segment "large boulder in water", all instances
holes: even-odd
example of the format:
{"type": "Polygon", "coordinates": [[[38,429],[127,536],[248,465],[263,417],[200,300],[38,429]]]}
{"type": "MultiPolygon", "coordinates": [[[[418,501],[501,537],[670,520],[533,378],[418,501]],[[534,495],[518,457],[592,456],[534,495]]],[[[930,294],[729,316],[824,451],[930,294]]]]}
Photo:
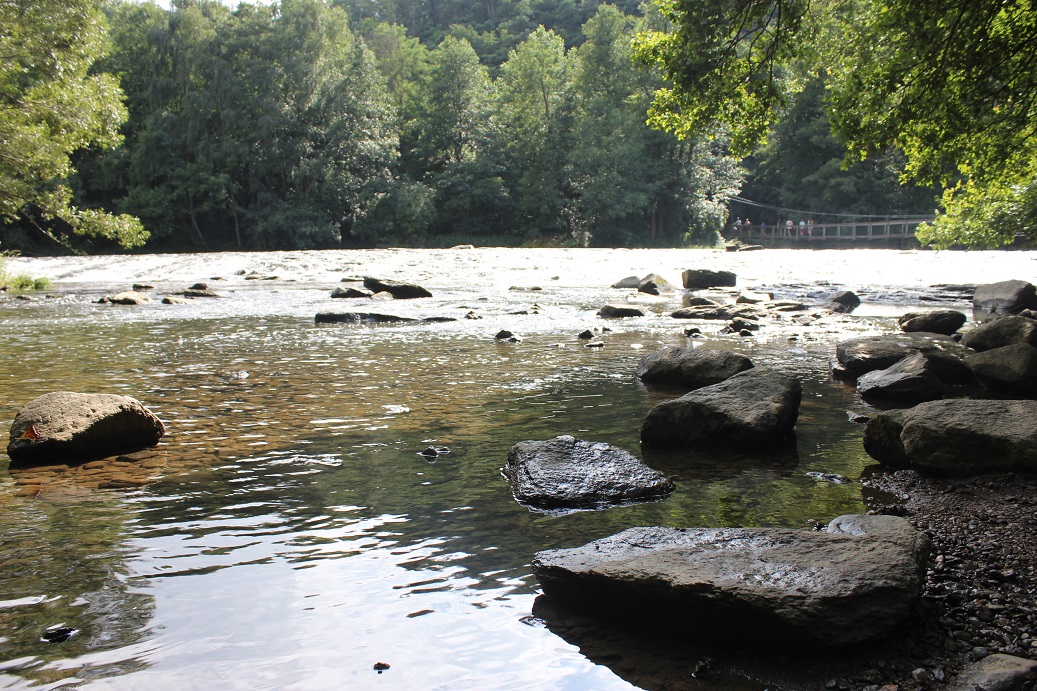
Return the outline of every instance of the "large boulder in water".
{"type": "Polygon", "coordinates": [[[136,451],[156,444],[166,431],[163,423],[137,400],[127,396],[108,394],[86,394],[62,391],[45,394],[34,399],[22,407],[17,414],[11,428],[7,452],[12,464],[42,462],[76,462],[136,451]]]}
{"type": "Polygon", "coordinates": [[[961,360],[972,352],[960,345],[948,336],[926,333],[900,333],[850,339],[838,343],[836,349],[837,362],[856,378],[870,371],[888,368],[903,358],[921,352],[936,358],[945,355],[956,360],[961,360]]]}
{"type": "Polygon", "coordinates": [[[928,538],[899,517],[850,515],[834,519],[824,532],[774,528],[725,528],[715,529],[633,528],[577,548],[537,552],[531,566],[547,597],[593,612],[605,612],[653,629],[683,630],[704,639],[754,645],[805,648],[853,644],[889,635],[910,613],[919,598],[931,546],[928,538]]]}
{"type": "Polygon", "coordinates": [[[977,351],[983,351],[1021,343],[1026,343],[1037,346],[1037,321],[1023,316],[1013,315],[1006,315],[996,317],[984,322],[962,336],[961,344],[977,351]]]}
{"type": "Polygon", "coordinates": [[[980,318],[992,314],[1016,314],[1026,309],[1037,309],[1037,287],[1028,282],[1020,280],[1009,280],[995,283],[977,286],[973,296],[973,307],[976,317],[980,318]]]}
{"type": "Polygon", "coordinates": [[[513,446],[501,472],[507,478],[517,501],[533,508],[546,510],[596,508],[662,498],[673,492],[674,486],[671,481],[624,450],[606,443],[581,441],[567,434],[547,441],[523,441],[513,446]]]}
{"type": "Polygon", "coordinates": [[[826,303],[826,308],[833,312],[842,313],[850,313],[861,304],[860,298],[852,291],[845,290],[843,291],[838,291],[829,295],[825,299],[826,303]]]}
{"type": "Polygon", "coordinates": [[[938,399],[943,396],[943,384],[933,370],[930,359],[923,353],[916,354],[903,359],[886,369],[867,372],[858,379],[857,391],[866,398],[882,398],[915,403],[938,399]]]}
{"type": "Polygon", "coordinates": [[[733,272],[725,271],[717,271],[701,269],[687,269],[682,274],[682,282],[685,289],[693,290],[704,289],[714,287],[732,287],[736,285],[736,276],[733,272]]]}
{"type": "Polygon", "coordinates": [[[868,454],[881,463],[894,468],[913,469],[923,473],[960,476],[997,472],[1037,472],[1037,400],[977,400],[949,399],[923,403],[909,409],[885,411],[872,418],[865,428],[864,447],[868,454]]]}
{"type": "Polygon", "coordinates": [[[413,284],[397,282],[390,282],[371,277],[365,277],[363,280],[363,286],[374,293],[387,292],[395,299],[411,299],[432,297],[431,293],[423,287],[413,284]]]}
{"type": "Polygon", "coordinates": [[[646,315],[643,310],[633,307],[610,305],[605,305],[597,311],[597,316],[604,318],[613,318],[642,317],[646,315]]]}
{"type": "Polygon", "coordinates": [[[946,335],[951,335],[958,331],[967,321],[967,316],[956,310],[934,310],[925,312],[908,312],[899,317],[898,324],[904,332],[915,332],[934,333],[946,335]]]}
{"type": "Polygon", "coordinates": [[[753,368],[753,362],[744,355],[724,350],[669,346],[650,354],[641,360],[636,369],[636,376],[645,382],[678,386],[697,389],[719,383],[738,373],[753,368]]]}
{"type": "Polygon", "coordinates": [[[647,276],[638,283],[637,290],[640,292],[657,296],[664,292],[671,292],[675,290],[675,287],[665,279],[657,274],[653,273],[647,276]]]}
{"type": "Polygon", "coordinates": [[[1037,394],[1037,348],[1025,343],[1021,343],[976,353],[966,358],[966,362],[981,384],[992,389],[1012,391],[1032,396],[1037,394]]]}
{"type": "Polygon", "coordinates": [[[729,444],[737,447],[766,445],[790,439],[797,419],[802,390],[799,380],[780,373],[759,368],[754,368],[739,373],[720,383],[695,390],[679,398],[656,405],[648,412],[641,428],[642,444],[661,446],[688,446],[694,444],[729,444]]]}

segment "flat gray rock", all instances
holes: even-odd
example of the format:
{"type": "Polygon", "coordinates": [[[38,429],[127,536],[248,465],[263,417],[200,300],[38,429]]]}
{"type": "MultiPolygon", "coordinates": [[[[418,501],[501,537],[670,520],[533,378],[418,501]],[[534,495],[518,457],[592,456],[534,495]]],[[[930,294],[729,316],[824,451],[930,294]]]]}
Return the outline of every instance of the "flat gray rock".
{"type": "Polygon", "coordinates": [[[947,691],[1014,691],[1025,688],[1023,684],[1030,675],[1037,674],[1037,662],[1024,658],[998,653],[986,657],[981,660],[968,664],[946,688],[947,691]]]}
{"type": "Polygon", "coordinates": [[[636,369],[636,376],[645,382],[663,384],[697,389],[719,383],[738,373],[753,368],[753,362],[744,355],[723,350],[700,348],[668,346],[650,354],[641,360],[636,369]]]}
{"type": "Polygon", "coordinates": [[[948,336],[928,333],[899,333],[850,339],[838,343],[836,349],[837,360],[846,370],[856,377],[871,371],[888,368],[904,358],[920,352],[928,354],[942,352],[961,360],[971,352],[960,345],[948,336]]]}
{"type": "Polygon", "coordinates": [[[885,411],[872,418],[866,426],[863,441],[866,452],[882,464],[895,468],[912,469],[928,474],[960,476],[999,472],[1037,472],[1037,400],[983,400],[949,399],[922,403],[910,409],[885,411]]]}
{"type": "Polygon", "coordinates": [[[581,441],[567,434],[547,441],[523,441],[513,446],[501,471],[511,486],[513,494],[517,501],[532,508],[544,510],[602,508],[612,505],[660,499],[671,493],[675,487],[667,477],[649,467],[628,452],[606,443],[581,441]]]}
{"type": "Polygon", "coordinates": [[[633,528],[577,548],[548,550],[536,554],[531,565],[547,597],[590,611],[623,618],[648,627],[686,631],[707,639],[773,646],[804,647],[845,645],[883,637],[905,619],[920,596],[930,546],[929,539],[900,517],[852,515],[835,518],[824,532],[773,528],[680,529],[666,528],[633,528]]]}
{"type": "Polygon", "coordinates": [[[695,390],[679,398],[658,404],[649,411],[641,427],[641,443],[660,446],[686,446],[694,444],[727,444],[738,448],[771,444],[792,438],[802,393],[800,381],[780,373],[760,368],[753,368],[734,375],[720,383],[695,390]]]}
{"type": "Polygon", "coordinates": [[[896,362],[889,368],[867,372],[858,379],[857,390],[864,398],[877,398],[915,403],[938,399],[943,396],[944,386],[932,368],[928,357],[923,353],[917,353],[896,362]]]}
{"type": "Polygon", "coordinates": [[[12,425],[7,452],[12,464],[46,462],[76,462],[136,451],[155,445],[166,431],[163,423],[137,400],[127,396],[108,394],[86,394],[71,392],[52,392],[33,399],[19,410],[12,425]]]}

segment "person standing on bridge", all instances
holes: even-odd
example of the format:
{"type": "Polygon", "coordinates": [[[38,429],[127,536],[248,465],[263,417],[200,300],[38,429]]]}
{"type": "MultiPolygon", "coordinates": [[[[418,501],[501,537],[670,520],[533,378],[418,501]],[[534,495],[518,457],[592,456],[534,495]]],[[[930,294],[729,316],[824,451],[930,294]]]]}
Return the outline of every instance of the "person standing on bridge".
{"type": "Polygon", "coordinates": [[[812,237],[813,233],[813,229],[814,223],[812,218],[810,218],[807,222],[807,235],[812,237]]]}
{"type": "Polygon", "coordinates": [[[793,234],[793,229],[794,225],[791,218],[786,221],[785,226],[785,236],[791,237],[793,234]]]}

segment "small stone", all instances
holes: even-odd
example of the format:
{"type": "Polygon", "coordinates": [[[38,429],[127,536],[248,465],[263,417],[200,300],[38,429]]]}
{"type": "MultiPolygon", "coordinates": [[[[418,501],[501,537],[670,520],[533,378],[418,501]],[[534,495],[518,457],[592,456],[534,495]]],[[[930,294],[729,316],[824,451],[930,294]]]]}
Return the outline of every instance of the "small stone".
{"type": "Polygon", "coordinates": [[[591,339],[595,336],[592,331],[588,329],[589,330],[585,330],[578,335],[577,338],[587,340],[591,339]]]}
{"type": "Polygon", "coordinates": [[[390,665],[388,663],[380,662],[376,662],[372,668],[380,674],[384,671],[390,669],[390,665]]]}

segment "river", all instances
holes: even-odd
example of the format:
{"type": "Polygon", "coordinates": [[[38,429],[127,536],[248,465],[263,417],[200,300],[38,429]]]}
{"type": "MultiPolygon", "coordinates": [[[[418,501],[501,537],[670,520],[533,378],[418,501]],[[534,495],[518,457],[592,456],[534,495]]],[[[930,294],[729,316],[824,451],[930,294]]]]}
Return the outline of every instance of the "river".
{"type": "MultiPolygon", "coordinates": [[[[638,250],[457,248],[8,259],[8,271],[51,278],[47,297],[0,299],[0,420],[12,421],[21,404],[55,389],[132,395],[163,419],[169,431],[159,446],[132,458],[44,468],[11,468],[0,458],[0,688],[223,689],[594,689],[661,688],[695,659],[615,650],[591,622],[568,628],[548,625],[535,603],[539,589],[528,564],[537,549],[578,545],[634,525],[804,527],[864,508],[859,484],[819,481],[819,472],[856,479],[870,462],[848,413],[874,410],[827,373],[838,338],[889,331],[908,308],[932,309],[935,284],[977,284],[1012,278],[1037,280],[1037,253],[1019,252],[638,250]],[[851,317],[828,317],[808,326],[790,319],[768,322],[755,338],[714,335],[720,324],[703,324],[698,346],[733,349],[800,376],[804,387],[795,454],[690,453],[647,456],[646,461],[675,478],[678,490],[663,502],[548,516],[517,505],[499,471],[513,443],[565,434],[615,444],[641,456],[638,429],[647,409],[675,392],[644,388],[632,374],[641,357],[664,345],[688,345],[683,324],[667,315],[682,303],[680,293],[654,297],[608,287],[623,277],[656,272],[677,285],[688,267],[735,271],[739,286],[810,302],[837,288],[855,289],[865,302],[851,317]],[[328,297],[341,280],[366,276],[420,283],[435,295],[421,300],[361,302],[328,297]],[[317,311],[373,311],[407,317],[455,317],[458,321],[360,326],[314,324],[317,311]],[[135,283],[153,284],[152,303],[132,307],[96,302],[135,283]],[[203,281],[222,296],[167,306],[158,299],[203,281]],[[594,314],[604,303],[637,304],[648,316],[605,323],[594,314]],[[602,348],[583,348],[575,334],[607,325],[602,348]],[[64,643],[43,641],[44,630],[57,625],[76,629],[64,643]],[[417,453],[430,444],[451,449],[431,462],[417,453]],[[523,336],[518,344],[494,340],[501,328],[523,336]]],[[[731,677],[714,688],[763,688],[746,677],[731,677]]],[[[968,302],[947,299],[938,306],[968,310],[968,302]]]]}

